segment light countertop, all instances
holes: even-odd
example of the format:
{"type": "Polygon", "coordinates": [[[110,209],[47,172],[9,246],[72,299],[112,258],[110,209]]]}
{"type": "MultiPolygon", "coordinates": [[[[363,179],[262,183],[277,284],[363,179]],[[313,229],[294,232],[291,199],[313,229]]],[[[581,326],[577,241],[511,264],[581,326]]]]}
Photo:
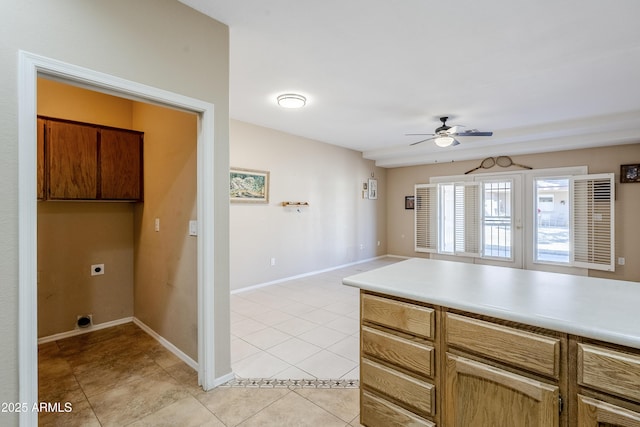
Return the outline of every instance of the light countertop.
{"type": "Polygon", "coordinates": [[[534,271],[418,258],[414,258],[377,269],[344,278],[343,284],[367,290],[508,320],[640,349],[640,283],[534,271]]]}

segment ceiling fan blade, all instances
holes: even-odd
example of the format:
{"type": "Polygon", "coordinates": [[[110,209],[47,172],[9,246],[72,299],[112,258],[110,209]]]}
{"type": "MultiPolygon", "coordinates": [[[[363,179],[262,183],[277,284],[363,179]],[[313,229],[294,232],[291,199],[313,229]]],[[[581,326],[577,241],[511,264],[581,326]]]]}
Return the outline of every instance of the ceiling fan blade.
{"type": "Polygon", "coordinates": [[[404,135],[407,136],[423,136],[428,135],[435,136],[435,134],[431,133],[408,133],[404,135]]]}
{"type": "Polygon", "coordinates": [[[421,143],[424,142],[434,139],[436,138],[434,137],[429,137],[431,138],[424,139],[410,144],[410,146],[416,145],[421,143]]]}
{"type": "Polygon", "coordinates": [[[462,125],[455,125],[446,130],[446,132],[447,134],[452,135],[458,134],[461,132],[465,132],[461,129],[459,128],[465,127],[462,125]]]}
{"type": "Polygon", "coordinates": [[[459,136],[492,136],[494,132],[488,132],[470,131],[466,131],[464,132],[456,133],[450,135],[459,136]]]}
{"type": "Polygon", "coordinates": [[[454,139],[453,143],[449,146],[455,146],[460,144],[460,142],[458,140],[454,139]]]}

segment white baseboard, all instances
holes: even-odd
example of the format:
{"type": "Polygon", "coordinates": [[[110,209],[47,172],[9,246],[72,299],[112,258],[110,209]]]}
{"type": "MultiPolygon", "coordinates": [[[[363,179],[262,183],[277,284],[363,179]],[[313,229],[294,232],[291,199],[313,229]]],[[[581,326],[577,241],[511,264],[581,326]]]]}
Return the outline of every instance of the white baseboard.
{"type": "Polygon", "coordinates": [[[178,348],[137,318],[133,317],[133,322],[148,334],[158,341],[161,345],[185,363],[197,371],[198,369],[198,363],[178,348]]]}
{"type": "MultiPolygon", "coordinates": [[[[77,329],[44,337],[38,339],[38,344],[46,343],[83,334],[94,331],[132,322],[139,327],[157,341],[165,348],[197,372],[199,367],[198,363],[148,326],[136,317],[128,317],[99,324],[95,324],[87,328],[77,329]]],[[[217,387],[234,379],[235,375],[231,372],[227,374],[215,379],[211,388],[217,387]]]]}
{"type": "Polygon", "coordinates": [[[129,317],[120,319],[99,324],[94,324],[85,328],[80,328],[69,331],[56,334],[44,337],[38,339],[38,344],[42,344],[87,333],[123,324],[128,323],[133,321],[133,317],[129,317]]]}
{"type": "Polygon", "coordinates": [[[340,265],[297,275],[258,284],[229,291],[232,295],[265,287],[280,283],[307,277],[343,268],[368,262],[388,257],[394,257],[403,258],[403,257],[392,255],[384,255],[366,259],[365,259],[350,263],[340,265]]]}

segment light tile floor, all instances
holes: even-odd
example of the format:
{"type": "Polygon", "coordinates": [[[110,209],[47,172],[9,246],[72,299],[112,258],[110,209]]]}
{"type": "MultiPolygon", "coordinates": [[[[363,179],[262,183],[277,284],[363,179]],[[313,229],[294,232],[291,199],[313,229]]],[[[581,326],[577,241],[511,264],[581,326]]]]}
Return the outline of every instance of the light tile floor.
{"type": "Polygon", "coordinates": [[[205,393],[197,384],[197,372],[162,347],[158,342],[132,323],[39,345],[39,402],[71,404],[71,412],[44,412],[39,414],[39,425],[72,427],[111,426],[208,426],[212,427],[237,426],[245,427],[254,426],[359,426],[359,388],[345,384],[314,384],[299,382],[243,383],[240,379],[205,393]]]}
{"type": "Polygon", "coordinates": [[[387,257],[319,274],[233,294],[231,298],[231,355],[232,367],[237,378],[315,379],[359,379],[359,289],[341,285],[344,277],[381,267],[402,260],[398,258],[387,257]]]}
{"type": "Polygon", "coordinates": [[[331,379],[345,378],[357,379],[358,335],[357,331],[358,291],[340,284],[343,277],[398,261],[392,257],[234,295],[232,299],[233,333],[232,353],[234,370],[252,378],[278,377],[278,380],[236,380],[205,393],[197,384],[197,373],[133,323],[126,324],[40,345],[38,351],[39,373],[39,402],[72,404],[72,412],[44,412],[39,414],[39,425],[44,426],[287,426],[359,426],[359,389],[349,381],[296,381],[297,377],[331,379]]]}

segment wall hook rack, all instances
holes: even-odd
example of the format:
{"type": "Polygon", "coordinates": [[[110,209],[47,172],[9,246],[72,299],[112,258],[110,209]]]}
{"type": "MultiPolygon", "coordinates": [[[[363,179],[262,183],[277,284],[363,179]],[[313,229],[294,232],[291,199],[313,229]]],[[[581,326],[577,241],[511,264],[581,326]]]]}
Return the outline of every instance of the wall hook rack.
{"type": "Polygon", "coordinates": [[[293,202],[285,201],[280,204],[284,207],[295,207],[297,212],[301,212],[300,208],[303,207],[308,207],[310,203],[306,202],[293,202]]]}
{"type": "Polygon", "coordinates": [[[293,202],[285,201],[281,203],[282,206],[287,207],[308,207],[310,203],[306,202],[293,202]]]}

